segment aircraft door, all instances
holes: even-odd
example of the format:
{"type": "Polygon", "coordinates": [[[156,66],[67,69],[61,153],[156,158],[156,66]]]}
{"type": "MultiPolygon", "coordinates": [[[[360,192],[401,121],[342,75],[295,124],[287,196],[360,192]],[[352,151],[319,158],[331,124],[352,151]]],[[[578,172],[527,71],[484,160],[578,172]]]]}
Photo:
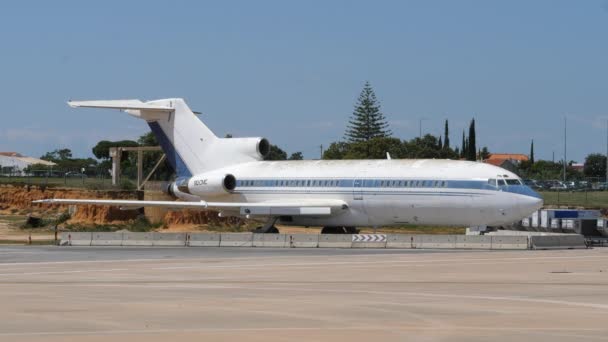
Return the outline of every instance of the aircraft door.
{"type": "Polygon", "coordinates": [[[359,179],[355,179],[354,181],[353,198],[355,200],[363,200],[363,194],[362,190],[363,180],[359,179]]]}

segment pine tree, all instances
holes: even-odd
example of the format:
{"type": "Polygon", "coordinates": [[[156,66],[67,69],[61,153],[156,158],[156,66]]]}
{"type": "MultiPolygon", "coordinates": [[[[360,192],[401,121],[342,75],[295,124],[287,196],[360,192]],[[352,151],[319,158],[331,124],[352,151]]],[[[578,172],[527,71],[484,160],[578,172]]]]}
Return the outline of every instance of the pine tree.
{"type": "Polygon", "coordinates": [[[440,135],[438,142],[438,148],[439,150],[443,149],[443,145],[444,146],[442,141],[442,137],[440,135]]]}
{"type": "Polygon", "coordinates": [[[534,143],[533,138],[531,142],[530,152],[529,161],[530,159],[530,164],[534,164],[535,160],[534,162],[534,143]]]}
{"type": "Polygon", "coordinates": [[[476,145],[475,123],[475,119],[472,119],[469,129],[468,146],[468,155],[467,159],[471,161],[476,161],[477,150],[476,145]]]}
{"type": "Polygon", "coordinates": [[[460,155],[461,158],[464,158],[467,150],[465,134],[464,130],[463,129],[462,139],[460,155]]]}
{"type": "Polygon", "coordinates": [[[366,82],[363,89],[360,94],[352,116],[344,136],[349,143],[363,142],[367,142],[373,138],[384,137],[390,137],[391,135],[386,119],[380,110],[380,105],[369,82],[366,82]]]}
{"type": "Polygon", "coordinates": [[[443,148],[445,149],[449,149],[450,147],[449,132],[449,128],[448,121],[446,118],[445,122],[444,131],[444,135],[443,148]]]}

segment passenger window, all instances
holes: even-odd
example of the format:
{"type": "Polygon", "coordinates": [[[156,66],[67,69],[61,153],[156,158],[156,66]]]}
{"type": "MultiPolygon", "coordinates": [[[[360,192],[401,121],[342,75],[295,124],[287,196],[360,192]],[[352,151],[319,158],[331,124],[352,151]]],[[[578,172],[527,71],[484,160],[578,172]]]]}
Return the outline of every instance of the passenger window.
{"type": "Polygon", "coordinates": [[[310,187],[311,183],[311,182],[309,179],[307,182],[307,186],[310,187]]]}

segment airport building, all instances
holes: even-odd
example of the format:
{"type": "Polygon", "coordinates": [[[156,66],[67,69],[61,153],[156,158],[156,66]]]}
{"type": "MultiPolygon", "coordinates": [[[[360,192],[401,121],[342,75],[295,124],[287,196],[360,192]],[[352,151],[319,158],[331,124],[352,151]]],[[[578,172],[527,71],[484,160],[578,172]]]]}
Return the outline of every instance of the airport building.
{"type": "Polygon", "coordinates": [[[24,156],[16,152],[0,152],[0,174],[5,175],[18,176],[22,176],[27,175],[25,171],[29,166],[37,164],[42,165],[49,167],[56,166],[56,163],[36,158],[24,156]]]}

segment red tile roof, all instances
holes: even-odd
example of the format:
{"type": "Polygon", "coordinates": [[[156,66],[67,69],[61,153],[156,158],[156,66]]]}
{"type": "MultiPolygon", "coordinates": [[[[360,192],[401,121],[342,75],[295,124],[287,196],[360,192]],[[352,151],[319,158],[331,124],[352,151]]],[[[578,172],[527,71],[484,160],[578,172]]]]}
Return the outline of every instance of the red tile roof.
{"type": "Polygon", "coordinates": [[[488,160],[492,160],[496,159],[501,160],[507,160],[524,161],[528,161],[529,159],[528,155],[522,154],[503,154],[493,153],[495,154],[491,154],[488,160]]]}

